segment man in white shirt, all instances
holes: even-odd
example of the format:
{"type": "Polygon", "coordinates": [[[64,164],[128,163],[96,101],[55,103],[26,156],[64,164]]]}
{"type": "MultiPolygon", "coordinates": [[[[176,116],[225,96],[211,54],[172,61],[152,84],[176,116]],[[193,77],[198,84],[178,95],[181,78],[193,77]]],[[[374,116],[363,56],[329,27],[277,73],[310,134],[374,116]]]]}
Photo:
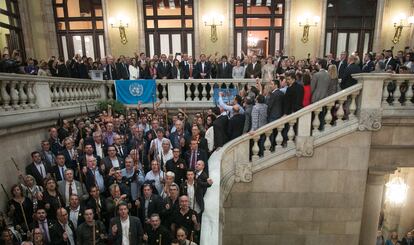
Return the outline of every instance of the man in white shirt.
{"type": "Polygon", "coordinates": [[[80,204],[79,197],[77,194],[72,194],[70,197],[69,208],[68,206],[69,218],[70,220],[73,224],[76,230],[78,226],[79,225],[84,222],[84,219],[82,214],[83,212],[82,208],[80,204]]]}
{"type": "Polygon", "coordinates": [[[74,226],[70,220],[68,218],[68,214],[65,208],[59,208],[57,211],[57,219],[58,223],[49,227],[50,233],[50,237],[51,241],[56,244],[60,244],[75,245],[75,237],[74,239],[75,230],[74,226]]]}
{"type": "Polygon", "coordinates": [[[111,229],[111,235],[114,245],[142,244],[143,230],[140,219],[134,216],[130,216],[127,204],[128,203],[122,202],[118,206],[118,212],[119,216],[113,218],[110,225],[111,229]]]}

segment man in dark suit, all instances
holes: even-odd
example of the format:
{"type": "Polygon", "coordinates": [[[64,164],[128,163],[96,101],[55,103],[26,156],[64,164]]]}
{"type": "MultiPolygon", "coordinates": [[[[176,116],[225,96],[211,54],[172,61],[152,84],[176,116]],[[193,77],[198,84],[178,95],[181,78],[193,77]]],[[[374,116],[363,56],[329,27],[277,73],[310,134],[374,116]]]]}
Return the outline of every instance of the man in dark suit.
{"type": "Polygon", "coordinates": [[[76,230],[73,224],[68,218],[68,212],[63,208],[59,208],[57,211],[57,222],[55,226],[49,227],[50,233],[50,240],[51,240],[50,244],[55,245],[60,245],[64,244],[69,245],[74,245],[76,240],[76,230]]]}
{"type": "Polygon", "coordinates": [[[243,133],[244,126],[245,120],[245,115],[240,113],[240,106],[237,104],[233,106],[233,116],[229,119],[228,128],[228,133],[229,141],[230,141],[242,135],[243,133]]]}
{"type": "Polygon", "coordinates": [[[172,236],[169,230],[161,224],[161,220],[159,214],[152,214],[150,218],[150,224],[145,231],[146,233],[144,236],[144,241],[148,242],[148,244],[165,245],[169,245],[171,244],[172,236]]]}
{"type": "Polygon", "coordinates": [[[392,50],[386,50],[385,53],[385,61],[384,59],[385,66],[385,70],[389,70],[390,69],[394,71],[395,70],[397,66],[397,62],[393,57],[392,50]]]}
{"type": "Polygon", "coordinates": [[[197,161],[200,160],[204,160],[202,161],[206,162],[208,158],[206,151],[199,149],[197,139],[194,139],[194,137],[191,141],[190,148],[185,154],[185,158],[188,168],[190,168],[194,169],[197,161]]]}
{"type": "Polygon", "coordinates": [[[127,147],[122,143],[122,139],[120,135],[118,134],[117,134],[113,137],[114,143],[113,145],[116,149],[116,156],[117,156],[122,159],[125,160],[125,159],[129,154],[127,147]]]}
{"type": "Polygon", "coordinates": [[[70,197],[69,206],[66,207],[66,209],[68,213],[69,218],[73,225],[74,225],[75,229],[77,229],[77,227],[85,221],[83,215],[85,208],[83,204],[81,204],[79,196],[76,194],[72,194],[70,197]]]}
{"type": "Polygon", "coordinates": [[[83,200],[81,201],[86,201],[89,197],[89,195],[84,184],[79,182],[79,181],[74,180],[74,171],[71,169],[66,169],[65,174],[65,179],[63,180],[58,182],[58,190],[63,200],[62,200],[65,204],[67,207],[69,204],[70,197],[72,194],[76,194],[83,200]]]}
{"type": "Polygon", "coordinates": [[[96,186],[92,186],[89,191],[89,199],[86,203],[86,207],[91,208],[94,210],[94,216],[101,220],[105,225],[109,225],[109,221],[107,220],[106,219],[107,215],[105,203],[105,199],[100,195],[99,188],[96,186]]]}
{"type": "Polygon", "coordinates": [[[342,79],[343,77],[344,72],[348,65],[347,62],[347,54],[345,51],[340,54],[340,60],[336,62],[336,64],[338,71],[338,78],[342,79]]]}
{"type": "Polygon", "coordinates": [[[142,244],[143,230],[141,222],[138,217],[130,216],[127,203],[121,202],[118,206],[118,212],[119,216],[115,217],[111,220],[110,226],[111,232],[111,237],[114,245],[131,244],[135,244],[137,245],[142,244]],[[130,223],[125,225],[125,222],[130,223]],[[125,227],[129,230],[124,230],[125,227]]]}
{"type": "Polygon", "coordinates": [[[165,54],[162,54],[161,56],[161,60],[158,64],[157,69],[157,73],[158,79],[170,79],[171,77],[171,71],[172,67],[170,63],[170,62],[167,61],[167,58],[165,54]]]}
{"type": "Polygon", "coordinates": [[[214,137],[214,148],[222,147],[228,140],[227,134],[228,124],[228,117],[226,113],[222,107],[219,107],[219,110],[215,112],[218,116],[214,122],[213,121],[214,137]]]}
{"type": "Polygon", "coordinates": [[[196,79],[209,79],[211,76],[211,64],[206,60],[206,56],[205,54],[201,54],[200,57],[200,61],[196,63],[194,71],[195,72],[194,77],[196,79]]]}
{"type": "Polygon", "coordinates": [[[98,155],[101,159],[106,156],[107,152],[107,144],[103,142],[103,140],[102,133],[97,131],[93,133],[93,138],[86,141],[90,144],[92,145],[94,154],[98,155]]]}
{"type": "Polygon", "coordinates": [[[107,64],[103,67],[104,71],[104,79],[107,80],[117,80],[119,79],[115,65],[113,62],[113,57],[110,55],[109,54],[106,58],[106,60],[107,64]]]}
{"type": "Polygon", "coordinates": [[[303,108],[303,102],[304,90],[302,85],[301,85],[296,82],[296,78],[295,71],[290,71],[286,73],[286,81],[288,85],[288,87],[285,94],[283,103],[284,107],[284,115],[288,115],[293,113],[303,108]]]}
{"type": "Polygon", "coordinates": [[[143,196],[140,196],[136,202],[134,203],[137,205],[138,211],[138,216],[142,222],[144,224],[148,222],[152,214],[157,213],[159,214],[162,213],[164,205],[161,197],[157,195],[152,193],[152,189],[151,184],[147,183],[146,182],[143,186],[143,196]]]}
{"type": "Polygon", "coordinates": [[[256,54],[252,58],[252,63],[248,64],[245,74],[245,78],[261,78],[261,67],[260,63],[258,63],[256,54]]]}
{"type": "Polygon", "coordinates": [[[222,60],[221,64],[218,65],[217,78],[232,78],[232,65],[227,62],[227,56],[222,56],[222,60]]]}
{"type": "Polygon", "coordinates": [[[108,156],[103,159],[102,161],[105,166],[105,174],[108,175],[111,168],[117,167],[121,168],[121,169],[125,167],[123,159],[117,156],[116,153],[116,148],[113,146],[109,146],[108,149],[108,156]]]}
{"type": "Polygon", "coordinates": [[[84,154],[83,154],[79,157],[79,161],[80,167],[86,166],[87,162],[87,159],[92,157],[96,158],[97,162],[100,163],[101,161],[101,157],[95,154],[94,151],[93,147],[91,143],[85,143],[84,148],[84,154]]]}
{"type": "Polygon", "coordinates": [[[25,170],[26,170],[26,174],[31,175],[35,178],[37,185],[42,186],[43,186],[43,182],[44,178],[48,177],[51,167],[51,166],[46,163],[42,162],[41,157],[39,152],[36,151],[31,153],[32,161],[32,163],[27,166],[25,170]]]}
{"type": "Polygon", "coordinates": [[[366,73],[370,73],[370,72],[374,71],[375,67],[375,63],[374,63],[372,54],[370,53],[366,53],[364,57],[364,61],[365,61],[362,67],[362,72],[366,73]]]}
{"type": "Polygon", "coordinates": [[[181,63],[180,61],[181,72],[182,70],[181,78],[184,79],[188,79],[189,77],[189,68],[190,66],[188,54],[184,53],[183,52],[181,63]]]}
{"type": "Polygon", "coordinates": [[[56,128],[54,127],[53,127],[49,129],[49,136],[50,136],[48,140],[49,144],[50,144],[50,148],[53,153],[55,156],[61,151],[62,147],[62,146],[58,137],[58,132],[56,128]]]}
{"type": "Polygon", "coordinates": [[[62,153],[58,153],[56,157],[56,166],[55,164],[52,168],[51,166],[50,172],[52,176],[56,181],[60,181],[64,180],[65,176],[65,171],[67,168],[65,165],[65,158],[63,154],[62,153]]]}
{"type": "Polygon", "coordinates": [[[121,55],[118,61],[118,63],[116,63],[116,67],[117,75],[118,78],[124,80],[129,80],[129,69],[127,64],[126,63],[125,56],[121,55]]]}
{"type": "Polygon", "coordinates": [[[361,70],[359,66],[355,64],[356,58],[354,55],[350,55],[352,56],[349,56],[348,61],[349,64],[347,68],[344,73],[344,75],[340,84],[340,86],[342,90],[357,84],[357,80],[352,77],[352,74],[361,73],[361,70]]]}
{"type": "Polygon", "coordinates": [[[46,209],[43,207],[38,207],[35,214],[35,220],[30,226],[30,230],[35,230],[33,229],[38,228],[42,231],[43,239],[44,244],[50,244],[51,240],[51,228],[55,226],[56,224],[52,219],[48,219],[47,216],[46,209]]]}
{"type": "MultiPolygon", "coordinates": [[[[202,212],[204,209],[204,195],[207,188],[211,186],[213,180],[209,179],[207,175],[206,177],[206,173],[202,174],[196,180],[196,174],[194,169],[188,169],[186,175],[187,179],[186,182],[181,185],[180,190],[181,195],[189,195],[188,190],[189,188],[193,187],[194,189],[194,197],[193,197],[189,199],[195,200],[200,209],[199,211],[202,212]],[[209,181],[208,183],[207,180],[209,181]]],[[[196,205],[193,202],[190,207],[190,208],[194,209],[196,205]]]]}
{"type": "Polygon", "coordinates": [[[278,119],[283,116],[283,104],[284,94],[280,89],[280,81],[278,80],[274,80],[270,82],[270,86],[272,90],[272,91],[269,96],[267,102],[267,106],[268,119],[269,123],[278,119]]]}
{"type": "Polygon", "coordinates": [[[55,159],[55,155],[50,149],[50,145],[49,141],[45,140],[44,139],[41,143],[41,147],[42,149],[40,152],[41,157],[42,161],[46,163],[51,166],[54,165],[55,159]]]}
{"type": "Polygon", "coordinates": [[[77,161],[78,153],[74,146],[74,143],[73,139],[69,138],[67,138],[64,140],[64,144],[65,148],[62,151],[61,153],[65,156],[65,165],[69,168],[76,169],[77,167],[77,161]]]}

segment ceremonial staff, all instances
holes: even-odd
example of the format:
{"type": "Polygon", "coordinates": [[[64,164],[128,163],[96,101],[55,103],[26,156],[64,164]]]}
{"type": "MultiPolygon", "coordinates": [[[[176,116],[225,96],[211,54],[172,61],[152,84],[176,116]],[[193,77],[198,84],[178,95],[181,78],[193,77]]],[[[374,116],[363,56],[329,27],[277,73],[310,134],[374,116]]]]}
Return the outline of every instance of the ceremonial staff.
{"type": "Polygon", "coordinates": [[[159,234],[159,245],[162,245],[162,234],[159,234]]]}
{"type": "Polygon", "coordinates": [[[12,156],[11,159],[17,171],[21,171],[20,170],[16,162],[12,156]]]}
{"type": "Polygon", "coordinates": [[[95,232],[96,234],[95,220],[93,220],[93,224],[92,231],[93,235],[92,233],[92,240],[93,238],[92,244],[95,245],[96,243],[96,236],[95,232]]]}

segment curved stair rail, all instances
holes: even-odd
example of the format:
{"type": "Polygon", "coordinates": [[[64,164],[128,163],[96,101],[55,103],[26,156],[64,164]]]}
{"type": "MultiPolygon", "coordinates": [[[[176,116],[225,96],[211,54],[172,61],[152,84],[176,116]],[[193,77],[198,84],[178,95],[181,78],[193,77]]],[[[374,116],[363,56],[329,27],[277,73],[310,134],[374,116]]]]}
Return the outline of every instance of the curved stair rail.
{"type": "Polygon", "coordinates": [[[256,131],[253,135],[247,134],[231,141],[211,156],[209,162],[210,177],[215,181],[205,195],[205,210],[203,214],[203,221],[200,245],[222,245],[222,231],[224,223],[224,210],[223,205],[235,182],[252,182],[253,174],[295,156],[302,157],[312,157],[314,147],[318,146],[358,130],[379,130],[381,126],[381,117],[386,116],[394,116],[403,117],[408,114],[414,116],[413,90],[414,82],[414,74],[401,75],[384,73],[372,74],[353,74],[354,78],[358,80],[358,84],[308,106],[294,113],[264,126],[256,131]],[[259,139],[264,140],[264,154],[259,154],[259,139]],[[271,135],[277,132],[276,138],[271,135]],[[281,136],[284,131],[285,138],[281,136]]]}

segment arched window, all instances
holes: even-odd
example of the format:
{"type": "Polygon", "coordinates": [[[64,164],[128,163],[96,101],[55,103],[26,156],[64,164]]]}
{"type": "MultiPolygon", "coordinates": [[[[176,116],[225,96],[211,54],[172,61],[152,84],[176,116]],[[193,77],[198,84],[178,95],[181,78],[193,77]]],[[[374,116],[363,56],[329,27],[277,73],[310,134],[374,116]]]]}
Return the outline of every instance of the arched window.
{"type": "Polygon", "coordinates": [[[145,31],[146,53],[152,57],[155,53],[156,55],[165,54],[188,53],[189,55],[193,55],[194,37],[194,31],[193,27],[194,23],[193,12],[193,0],[144,0],[144,21],[145,31]]]}
{"type": "Polygon", "coordinates": [[[72,58],[75,54],[86,55],[87,57],[98,58],[105,56],[104,29],[102,7],[101,0],[53,0],[54,13],[55,17],[56,28],[58,39],[58,44],[60,56],[64,56],[65,60],[72,58]]]}
{"type": "Polygon", "coordinates": [[[363,58],[363,54],[372,51],[373,36],[375,27],[377,0],[347,0],[341,1],[333,0],[329,0],[327,7],[326,29],[325,50],[325,55],[332,53],[334,56],[339,57],[340,53],[344,51],[349,53],[358,52],[359,56],[363,58]]]}
{"type": "Polygon", "coordinates": [[[234,0],[234,17],[235,41],[234,45],[236,54],[240,57],[242,49],[246,54],[255,54],[261,56],[266,56],[269,54],[274,54],[276,50],[283,50],[283,44],[284,12],[285,7],[284,0],[234,0]]]}
{"type": "MultiPolygon", "coordinates": [[[[23,58],[24,56],[24,46],[22,30],[21,26],[19,10],[18,5],[18,0],[0,0],[0,47],[3,48],[8,47],[10,55],[13,50],[19,50],[23,58]]],[[[1,52],[3,53],[3,49],[1,52]]]]}

